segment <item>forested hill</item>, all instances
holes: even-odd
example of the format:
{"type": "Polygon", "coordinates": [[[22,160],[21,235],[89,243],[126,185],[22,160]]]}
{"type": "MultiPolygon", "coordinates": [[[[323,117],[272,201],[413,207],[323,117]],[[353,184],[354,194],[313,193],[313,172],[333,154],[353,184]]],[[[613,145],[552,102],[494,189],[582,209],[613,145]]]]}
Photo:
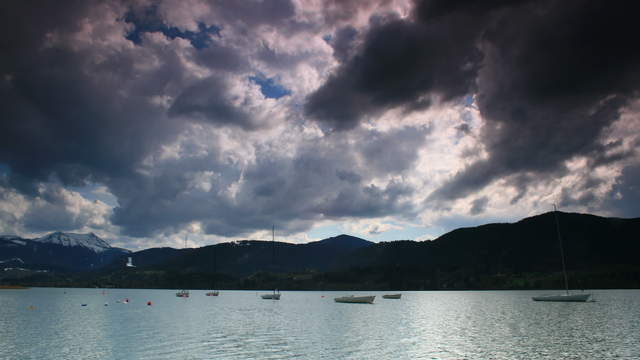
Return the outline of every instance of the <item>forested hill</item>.
{"type": "MultiPolygon", "coordinates": [[[[206,288],[215,285],[221,288],[340,289],[518,289],[562,287],[560,246],[554,213],[550,212],[511,223],[498,223],[454,230],[432,241],[419,242],[408,240],[377,243],[346,235],[306,244],[248,240],[180,250],[167,248],[150,249],[126,255],[132,257],[136,268],[125,268],[125,256],[105,269],[73,278],[67,285],[89,284],[133,287],[206,288]]],[[[571,286],[575,288],[640,288],[640,218],[628,219],[608,218],[585,214],[557,212],[557,217],[571,286]]],[[[41,274],[35,278],[45,282],[47,276],[41,274]]],[[[22,283],[38,282],[22,278],[22,283]]],[[[60,280],[49,274],[49,279],[60,280]]]]}
{"type": "MultiPolygon", "coordinates": [[[[513,223],[488,224],[476,227],[456,229],[432,241],[420,242],[408,241],[380,243],[353,253],[345,262],[345,266],[368,268],[373,272],[385,273],[397,283],[411,282],[413,287],[440,288],[444,287],[465,288],[539,287],[558,286],[562,269],[560,243],[557,234],[554,214],[550,212],[513,223]],[[395,268],[398,275],[392,275],[391,268],[395,268]]],[[[607,218],[584,214],[558,212],[558,222],[568,271],[575,274],[572,284],[582,287],[640,287],[640,218],[629,219],[607,218]]]]}

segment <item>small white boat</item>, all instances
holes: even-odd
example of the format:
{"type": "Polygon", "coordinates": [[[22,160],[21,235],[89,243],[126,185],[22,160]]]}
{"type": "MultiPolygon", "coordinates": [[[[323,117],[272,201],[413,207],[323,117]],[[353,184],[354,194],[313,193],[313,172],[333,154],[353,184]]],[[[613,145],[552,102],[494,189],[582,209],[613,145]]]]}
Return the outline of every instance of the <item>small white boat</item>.
{"type": "MultiPolygon", "coordinates": [[[[280,300],[281,294],[280,294],[278,289],[276,289],[270,294],[265,294],[261,295],[261,298],[267,300],[280,300]]],[[[272,264],[275,263],[275,226],[273,226],[272,229],[272,247],[273,251],[272,260],[272,264]]]]}
{"type": "Polygon", "coordinates": [[[387,299],[399,299],[401,298],[401,294],[385,294],[387,295],[382,295],[382,298],[387,299]]]}
{"type": "Polygon", "coordinates": [[[262,300],[263,299],[274,300],[280,300],[280,293],[275,293],[271,294],[265,294],[261,295],[262,300]]]}
{"type": "Polygon", "coordinates": [[[270,294],[265,294],[261,295],[262,300],[263,299],[270,300],[280,300],[280,294],[278,289],[276,289],[270,294]]]}
{"type": "MultiPolygon", "coordinates": [[[[184,289],[179,291],[176,294],[177,297],[188,298],[189,296],[190,295],[188,290],[184,289]]],[[[187,245],[187,238],[185,238],[185,249],[187,245]]]]}
{"type": "Polygon", "coordinates": [[[585,302],[589,299],[590,295],[589,293],[585,294],[570,294],[550,295],[546,295],[531,297],[535,301],[543,301],[566,302],[585,302]]]}
{"type": "Polygon", "coordinates": [[[351,295],[351,296],[340,297],[333,299],[336,301],[334,302],[343,303],[365,303],[372,304],[375,298],[375,296],[355,296],[351,295]]]}

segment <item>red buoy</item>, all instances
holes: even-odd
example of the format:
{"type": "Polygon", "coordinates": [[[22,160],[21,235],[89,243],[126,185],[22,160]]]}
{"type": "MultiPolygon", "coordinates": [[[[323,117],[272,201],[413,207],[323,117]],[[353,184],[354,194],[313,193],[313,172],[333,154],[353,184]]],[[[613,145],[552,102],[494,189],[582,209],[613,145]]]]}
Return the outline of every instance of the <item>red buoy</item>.
{"type": "Polygon", "coordinates": [[[148,306],[151,306],[152,304],[151,300],[150,302],[149,300],[147,303],[148,306]]]}

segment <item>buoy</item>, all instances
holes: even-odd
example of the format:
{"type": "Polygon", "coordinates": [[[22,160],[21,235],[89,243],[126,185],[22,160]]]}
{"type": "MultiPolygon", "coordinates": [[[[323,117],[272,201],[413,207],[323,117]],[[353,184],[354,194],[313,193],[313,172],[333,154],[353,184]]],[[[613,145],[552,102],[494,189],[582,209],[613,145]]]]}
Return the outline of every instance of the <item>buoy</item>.
{"type": "Polygon", "coordinates": [[[152,306],[152,302],[150,301],[148,301],[147,304],[148,306],[152,306]]]}
{"type": "Polygon", "coordinates": [[[108,303],[104,303],[104,306],[108,306],[108,303]]]}
{"type": "Polygon", "coordinates": [[[31,305],[27,308],[30,310],[34,310],[37,308],[35,306],[31,305]]]}

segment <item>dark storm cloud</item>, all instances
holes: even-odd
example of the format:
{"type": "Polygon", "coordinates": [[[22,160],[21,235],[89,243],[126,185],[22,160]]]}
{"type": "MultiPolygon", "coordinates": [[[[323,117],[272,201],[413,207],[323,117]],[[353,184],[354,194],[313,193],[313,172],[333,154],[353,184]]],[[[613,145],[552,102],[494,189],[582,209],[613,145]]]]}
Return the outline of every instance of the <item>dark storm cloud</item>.
{"type": "Polygon", "coordinates": [[[229,125],[235,125],[248,130],[257,127],[252,121],[252,116],[235,105],[226,97],[227,90],[227,86],[224,80],[216,77],[210,77],[198,81],[184,90],[176,99],[169,110],[170,115],[175,116],[186,115],[212,124],[229,125]]]}
{"type": "Polygon", "coordinates": [[[314,93],[310,95],[305,106],[306,115],[328,124],[330,128],[341,130],[354,128],[363,117],[374,115],[386,109],[401,106],[411,108],[422,108],[430,102],[424,96],[435,95],[445,101],[464,96],[472,90],[482,56],[478,49],[474,46],[473,27],[465,23],[473,23],[474,19],[467,16],[457,16],[451,21],[436,21],[424,23],[391,18],[374,19],[371,30],[367,34],[361,49],[345,63],[314,93]]]}
{"type": "Polygon", "coordinates": [[[343,130],[354,128],[361,121],[390,108],[418,109],[429,106],[432,94],[445,101],[475,93],[478,107],[485,123],[480,136],[489,157],[471,164],[430,196],[428,201],[445,201],[464,197],[500,178],[529,173],[536,174],[528,179],[558,176],[565,172],[564,162],[576,156],[587,156],[611,162],[620,160],[622,155],[603,157],[604,149],[599,143],[604,131],[619,118],[620,112],[640,91],[640,53],[636,33],[637,3],[589,1],[417,1],[412,18],[374,21],[363,43],[306,102],[306,114],[332,129],[343,130]]]}
{"type": "Polygon", "coordinates": [[[473,201],[469,213],[471,215],[477,215],[482,214],[485,210],[485,209],[489,202],[489,198],[485,196],[483,196],[473,201]]]}
{"type": "Polygon", "coordinates": [[[530,172],[538,174],[533,180],[557,177],[567,172],[563,162],[575,156],[585,156],[596,159],[591,166],[623,159],[626,154],[605,155],[608,147],[600,145],[600,139],[607,127],[619,119],[620,111],[636,96],[640,86],[640,49],[634,36],[635,11],[622,3],[573,1],[569,2],[536,2],[504,12],[485,31],[482,45],[485,55],[485,61],[478,79],[478,104],[481,114],[487,122],[481,134],[490,158],[472,164],[431,196],[431,200],[445,200],[463,197],[501,177],[530,172]]]}
{"type": "Polygon", "coordinates": [[[351,26],[347,26],[337,30],[334,37],[331,39],[330,44],[332,45],[334,52],[334,57],[343,64],[351,57],[354,50],[354,43],[358,34],[357,30],[351,26]]]}
{"type": "MultiPolygon", "coordinates": [[[[3,55],[0,59],[0,106],[2,113],[0,124],[0,162],[8,165],[11,170],[10,183],[23,192],[34,194],[33,182],[49,180],[53,175],[68,185],[81,185],[86,181],[105,181],[111,177],[128,176],[148,154],[175,137],[184,127],[184,122],[168,117],[165,109],[149,99],[156,97],[176,97],[171,109],[171,115],[186,115],[207,122],[236,125],[246,129],[254,127],[246,113],[227,102],[225,82],[215,77],[195,82],[176,51],[168,46],[160,47],[145,39],[148,33],[140,33],[140,46],[133,48],[123,46],[116,49],[108,49],[98,45],[78,46],[64,38],[82,31],[81,24],[90,17],[96,27],[101,20],[95,12],[96,3],[46,2],[4,2],[0,20],[11,29],[12,35],[2,37],[3,55]],[[139,63],[151,57],[157,64],[153,70],[135,70],[139,63]],[[52,46],[44,45],[53,35],[60,40],[52,46]]],[[[233,50],[213,45],[194,54],[197,60],[209,68],[236,71],[243,63],[233,50]]],[[[116,28],[107,31],[118,33],[116,28]]]]}
{"type": "Polygon", "coordinates": [[[477,16],[482,15],[505,6],[513,6],[531,0],[487,0],[483,1],[467,0],[426,0],[422,1],[418,0],[415,3],[414,15],[422,21],[428,21],[441,17],[459,13],[477,16]]]}
{"type": "Polygon", "coordinates": [[[0,125],[0,161],[10,166],[12,183],[24,190],[29,189],[25,184],[35,181],[47,181],[52,174],[68,185],[80,185],[86,180],[96,181],[106,177],[126,175],[150,151],[174,136],[179,126],[164,115],[164,110],[149,103],[147,96],[163,95],[161,89],[183,80],[184,70],[171,52],[157,53],[160,64],[156,70],[144,75],[132,70],[138,56],[145,56],[125,47],[116,52],[100,47],[80,46],[64,41],[65,37],[81,30],[80,25],[89,14],[88,1],[76,5],[67,2],[63,8],[59,2],[3,2],[11,8],[3,10],[0,21],[11,26],[14,36],[3,36],[11,42],[3,51],[0,67],[4,78],[0,86],[0,106],[3,110],[0,125]],[[53,34],[59,38],[59,42],[47,47],[44,42],[53,34]],[[145,76],[148,81],[135,81],[136,76],[145,76]]]}
{"type": "MultiPolygon", "coordinates": [[[[183,31],[176,36],[169,36],[161,29],[157,31],[138,31],[135,47],[126,38],[134,25],[125,23],[124,18],[128,8],[117,2],[8,1],[0,3],[0,20],[10,31],[2,35],[0,68],[0,164],[9,171],[3,183],[7,191],[12,188],[27,196],[24,201],[33,202],[38,198],[38,183],[57,182],[64,186],[82,186],[88,183],[105,184],[116,197],[122,208],[113,218],[131,229],[126,232],[142,234],[164,226],[157,215],[144,216],[144,212],[153,212],[155,201],[169,205],[172,199],[167,196],[183,188],[184,179],[177,173],[166,172],[170,179],[156,179],[138,172],[144,160],[165,144],[170,143],[187,127],[184,118],[221,126],[229,125],[252,130],[257,126],[247,113],[229,103],[224,80],[226,73],[237,73],[249,65],[231,48],[224,47],[213,41],[199,49],[191,47],[182,48],[171,38],[192,36],[191,43],[200,41],[196,33],[190,34],[183,31]],[[222,75],[196,81],[184,58],[191,58],[198,63],[222,75]],[[127,223],[119,218],[131,214],[144,225],[127,223]],[[135,193],[125,190],[126,185],[136,189],[151,187],[135,193]],[[166,107],[173,98],[170,114],[166,107]]],[[[59,230],[81,227],[86,220],[61,211],[60,202],[48,197],[37,206],[32,206],[22,220],[24,228],[31,230],[59,230]]],[[[4,223],[16,223],[3,215],[4,223]]],[[[178,220],[186,220],[177,212],[178,220]]]]}

